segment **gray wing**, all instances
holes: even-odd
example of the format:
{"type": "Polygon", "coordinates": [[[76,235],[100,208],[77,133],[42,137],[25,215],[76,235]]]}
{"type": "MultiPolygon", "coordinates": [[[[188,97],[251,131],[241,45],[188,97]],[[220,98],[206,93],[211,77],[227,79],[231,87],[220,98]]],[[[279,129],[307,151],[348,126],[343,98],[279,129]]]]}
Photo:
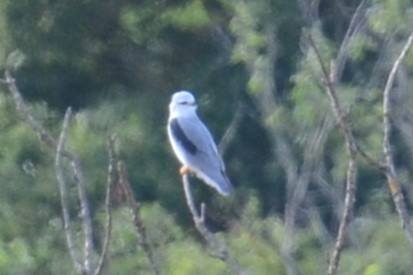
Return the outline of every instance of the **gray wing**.
{"type": "Polygon", "coordinates": [[[209,131],[197,115],[176,118],[176,129],[173,130],[175,137],[181,140],[182,148],[187,152],[185,155],[186,161],[190,167],[196,172],[197,176],[203,179],[208,184],[215,188],[221,193],[228,196],[232,191],[232,187],[226,174],[224,164],[219,154],[211,133],[209,131]]]}

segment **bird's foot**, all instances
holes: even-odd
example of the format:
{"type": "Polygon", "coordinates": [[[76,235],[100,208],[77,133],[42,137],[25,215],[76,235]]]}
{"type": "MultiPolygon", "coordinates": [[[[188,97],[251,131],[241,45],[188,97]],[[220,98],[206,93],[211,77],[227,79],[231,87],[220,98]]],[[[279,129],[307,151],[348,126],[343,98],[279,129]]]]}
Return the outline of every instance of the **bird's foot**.
{"type": "Polygon", "coordinates": [[[184,165],[184,166],[181,167],[179,171],[180,171],[180,173],[182,176],[186,174],[189,174],[190,172],[190,171],[189,167],[184,165]]]}

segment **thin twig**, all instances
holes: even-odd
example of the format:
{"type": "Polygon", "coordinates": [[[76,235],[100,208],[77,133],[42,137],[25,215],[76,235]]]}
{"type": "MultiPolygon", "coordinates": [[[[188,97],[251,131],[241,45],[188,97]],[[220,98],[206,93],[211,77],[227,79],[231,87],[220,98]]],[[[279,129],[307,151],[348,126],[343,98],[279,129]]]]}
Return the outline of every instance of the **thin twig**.
{"type": "Polygon", "coordinates": [[[346,178],[346,189],[345,196],[343,213],[341,218],[338,232],[334,248],[330,256],[328,268],[328,274],[336,274],[339,265],[340,255],[345,243],[346,236],[348,225],[350,224],[353,212],[357,184],[356,186],[356,182],[357,169],[356,160],[356,154],[351,153],[349,159],[346,178]]]}
{"type": "Polygon", "coordinates": [[[75,179],[81,208],[80,216],[82,221],[82,228],[84,236],[84,266],[87,272],[87,274],[91,274],[94,269],[92,259],[94,249],[93,248],[93,233],[91,217],[89,204],[88,199],[86,192],[86,188],[82,170],[81,169],[80,161],[76,154],[72,154],[71,164],[75,179]]]}
{"type": "Polygon", "coordinates": [[[366,0],[362,0],[353,14],[353,15],[346,33],[338,51],[336,59],[336,68],[334,78],[334,80],[340,79],[346,62],[349,49],[349,45],[352,40],[358,33],[360,29],[366,21],[365,18],[365,8],[367,2],[366,0]]]}
{"type": "MultiPolygon", "coordinates": [[[[53,149],[55,152],[57,143],[55,138],[34,118],[26,104],[17,86],[16,87],[16,82],[9,72],[10,71],[5,71],[5,83],[7,84],[8,88],[11,93],[16,106],[16,109],[26,122],[34,131],[39,137],[41,141],[45,143],[48,147],[53,149]]],[[[65,155],[65,152],[62,148],[62,154],[65,155]]]]}
{"type": "MultiPolygon", "coordinates": [[[[93,248],[93,232],[89,204],[87,196],[86,191],[85,183],[83,174],[78,156],[72,152],[66,151],[66,155],[69,158],[74,176],[78,193],[78,195],[81,207],[80,215],[82,222],[82,229],[84,237],[83,241],[84,247],[83,268],[84,274],[91,274],[94,269],[92,260],[93,248]]],[[[66,113],[68,121],[67,121],[65,126],[68,127],[68,123],[70,119],[71,111],[70,107],[66,113]]],[[[60,155],[64,155],[61,152],[60,155]]],[[[63,152],[62,148],[60,151],[63,152]]],[[[67,128],[64,130],[67,131],[67,128]]]]}
{"type": "Polygon", "coordinates": [[[146,227],[142,219],[140,212],[140,203],[136,200],[132,189],[129,183],[128,178],[126,167],[122,161],[117,161],[117,168],[119,180],[120,185],[123,189],[127,199],[127,201],[132,212],[135,227],[138,240],[140,241],[140,245],[147,257],[151,267],[154,274],[158,275],[161,274],[160,270],[157,264],[156,264],[152,248],[149,243],[149,239],[147,233],[146,227]]]}
{"type": "Polygon", "coordinates": [[[234,274],[248,274],[239,264],[235,259],[231,257],[225,244],[218,241],[218,240],[208,229],[205,224],[205,205],[206,204],[202,203],[200,212],[199,214],[195,206],[190,186],[190,184],[187,173],[182,176],[184,190],[188,207],[193,217],[194,222],[197,229],[209,244],[213,251],[213,255],[226,263],[234,274]]]}
{"type": "Polygon", "coordinates": [[[300,274],[296,263],[295,265],[293,259],[293,254],[296,247],[296,222],[299,211],[303,210],[303,204],[305,200],[310,182],[312,178],[317,157],[319,151],[325,144],[326,139],[334,124],[334,119],[330,117],[325,117],[323,124],[316,128],[311,134],[304,146],[303,158],[302,163],[298,163],[293,156],[293,151],[290,143],[280,135],[276,141],[277,154],[284,157],[281,163],[286,175],[286,199],[284,214],[284,224],[286,232],[283,238],[281,249],[287,273],[291,275],[300,274]]]}
{"type": "Polygon", "coordinates": [[[83,268],[80,262],[79,262],[77,254],[75,250],[73,241],[73,237],[70,226],[71,223],[70,220],[67,190],[66,183],[63,175],[63,171],[61,161],[62,151],[64,147],[65,142],[72,109],[68,108],[65,115],[61,133],[58,140],[55,158],[55,167],[57,179],[59,187],[60,196],[63,216],[63,225],[68,249],[76,270],[79,274],[83,272],[83,268]]]}
{"type": "Polygon", "coordinates": [[[356,183],[356,173],[357,169],[356,164],[356,157],[358,153],[358,147],[354,138],[351,126],[347,121],[339,101],[335,87],[334,80],[336,74],[335,71],[334,64],[331,64],[331,68],[328,70],[323,60],[320,52],[310,34],[308,34],[307,38],[316,55],[323,74],[323,80],[326,93],[330,101],[330,104],[336,119],[344,135],[346,147],[349,153],[349,161],[346,179],[346,185],[345,202],[342,216],[340,222],[339,230],[334,247],[329,259],[328,270],[328,274],[331,275],[336,274],[338,267],[342,250],[344,245],[347,229],[351,220],[355,201],[356,183]]]}
{"type": "Polygon", "coordinates": [[[407,54],[413,42],[413,33],[411,33],[401,52],[395,62],[389,74],[385,88],[383,92],[383,129],[384,133],[383,142],[383,150],[387,167],[388,167],[386,175],[389,188],[395,205],[401,220],[402,227],[406,234],[409,241],[413,246],[413,228],[410,223],[410,218],[405,203],[404,197],[397,176],[393,159],[390,140],[391,128],[390,116],[391,114],[391,103],[390,96],[397,71],[401,63],[407,54]]]}
{"type": "Polygon", "coordinates": [[[111,196],[115,180],[115,167],[116,163],[114,149],[114,143],[115,141],[113,136],[108,138],[108,156],[109,162],[108,166],[107,181],[105,203],[106,218],[105,233],[103,247],[94,275],[98,275],[101,274],[106,259],[111,237],[112,227],[112,221],[111,200],[111,196]]]}
{"type": "MultiPolygon", "coordinates": [[[[68,151],[61,147],[60,150],[59,155],[65,157],[70,161],[74,175],[80,203],[81,205],[81,214],[83,235],[84,251],[83,264],[82,269],[84,274],[92,274],[93,268],[92,258],[93,250],[93,232],[88,199],[86,193],[85,183],[79,159],[75,153],[68,151]]],[[[55,152],[57,152],[57,144],[56,140],[51,133],[44,128],[33,116],[23,99],[14,79],[7,70],[5,73],[5,81],[11,93],[16,106],[16,109],[26,122],[39,137],[42,142],[55,152]]]]}
{"type": "Polygon", "coordinates": [[[410,223],[410,219],[406,207],[400,185],[398,182],[390,147],[390,93],[397,70],[407,53],[413,42],[413,32],[409,37],[401,53],[395,62],[389,75],[383,95],[383,125],[384,131],[383,148],[386,161],[386,165],[376,161],[358,146],[354,138],[350,124],[347,122],[343,112],[340,107],[334,83],[334,68],[331,68],[329,72],[322,59],[321,55],[312,38],[309,34],[308,39],[317,56],[323,75],[326,91],[329,97],[332,108],[340,126],[344,133],[347,147],[350,153],[349,165],[347,175],[347,180],[345,206],[334,250],[330,257],[328,269],[328,274],[336,274],[338,266],[341,251],[343,247],[346,228],[350,221],[351,212],[354,204],[356,187],[355,183],[356,167],[355,158],[358,153],[367,163],[374,166],[386,174],[388,183],[393,199],[402,222],[402,226],[410,242],[413,244],[413,229],[410,223]],[[349,181],[353,178],[353,184],[349,181]]]}

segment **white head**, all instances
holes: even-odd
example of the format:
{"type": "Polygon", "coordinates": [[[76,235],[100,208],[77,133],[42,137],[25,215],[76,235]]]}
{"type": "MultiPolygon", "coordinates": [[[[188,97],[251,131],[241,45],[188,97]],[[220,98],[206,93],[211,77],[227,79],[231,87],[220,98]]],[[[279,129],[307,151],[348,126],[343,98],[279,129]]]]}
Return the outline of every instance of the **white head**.
{"type": "Polygon", "coordinates": [[[173,94],[171,101],[169,105],[169,108],[171,116],[176,116],[189,114],[195,112],[197,108],[196,102],[194,97],[190,92],[186,91],[180,91],[173,94]]]}

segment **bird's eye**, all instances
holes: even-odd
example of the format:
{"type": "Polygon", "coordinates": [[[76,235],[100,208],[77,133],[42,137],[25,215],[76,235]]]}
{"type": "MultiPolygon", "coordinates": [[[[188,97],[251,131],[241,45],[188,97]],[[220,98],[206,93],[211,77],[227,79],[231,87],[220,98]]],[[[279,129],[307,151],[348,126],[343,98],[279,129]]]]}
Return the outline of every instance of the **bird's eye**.
{"type": "Polygon", "coordinates": [[[180,102],[179,103],[179,104],[184,105],[189,105],[189,102],[187,101],[182,101],[180,102]]]}

